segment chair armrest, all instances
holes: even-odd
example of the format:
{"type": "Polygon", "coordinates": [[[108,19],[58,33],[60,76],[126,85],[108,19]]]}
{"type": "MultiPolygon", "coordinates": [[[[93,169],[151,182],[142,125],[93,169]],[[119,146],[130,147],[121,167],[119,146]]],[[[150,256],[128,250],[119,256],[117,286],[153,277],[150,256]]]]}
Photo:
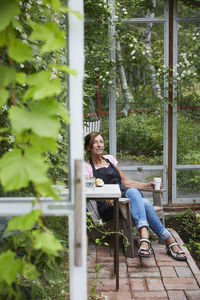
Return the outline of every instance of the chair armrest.
{"type": "Polygon", "coordinates": [[[156,189],[148,189],[138,188],[138,190],[146,192],[158,193],[162,193],[162,195],[165,191],[166,193],[166,189],[154,190],[156,189]]]}
{"type": "Polygon", "coordinates": [[[163,193],[166,192],[166,189],[154,190],[156,189],[138,189],[141,191],[148,192],[152,192],[153,194],[153,205],[156,206],[163,207],[162,198],[163,193]]]}

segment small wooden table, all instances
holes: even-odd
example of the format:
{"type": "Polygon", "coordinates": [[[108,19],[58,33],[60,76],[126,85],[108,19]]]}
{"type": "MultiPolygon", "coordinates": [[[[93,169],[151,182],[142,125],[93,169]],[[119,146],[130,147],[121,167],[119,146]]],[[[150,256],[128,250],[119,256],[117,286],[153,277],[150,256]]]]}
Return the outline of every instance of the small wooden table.
{"type": "Polygon", "coordinates": [[[86,188],[86,198],[87,200],[91,200],[102,201],[106,199],[114,200],[114,222],[115,226],[114,245],[114,272],[116,275],[116,288],[118,291],[119,287],[119,233],[118,235],[119,229],[119,198],[121,198],[121,191],[118,184],[106,184],[102,187],[96,187],[92,189],[90,189],[86,188]]]}

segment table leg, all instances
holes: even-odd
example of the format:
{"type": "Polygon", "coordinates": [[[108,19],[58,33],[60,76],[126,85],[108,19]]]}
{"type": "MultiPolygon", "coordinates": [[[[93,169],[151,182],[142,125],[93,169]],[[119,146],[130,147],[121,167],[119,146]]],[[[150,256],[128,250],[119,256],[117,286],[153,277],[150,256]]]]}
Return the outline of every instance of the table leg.
{"type": "Polygon", "coordinates": [[[119,233],[118,235],[119,229],[119,199],[116,199],[114,203],[114,214],[115,232],[114,249],[114,271],[116,275],[116,290],[119,290],[119,233]]]}

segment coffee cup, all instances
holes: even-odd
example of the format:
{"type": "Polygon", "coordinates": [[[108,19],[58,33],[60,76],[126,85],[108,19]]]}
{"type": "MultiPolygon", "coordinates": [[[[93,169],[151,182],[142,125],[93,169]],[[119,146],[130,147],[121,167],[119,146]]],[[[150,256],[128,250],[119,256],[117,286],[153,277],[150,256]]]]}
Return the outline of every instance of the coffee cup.
{"type": "Polygon", "coordinates": [[[162,182],[161,178],[156,177],[155,179],[154,177],[155,188],[154,186],[155,190],[160,190],[161,188],[161,182],[162,182]]]}

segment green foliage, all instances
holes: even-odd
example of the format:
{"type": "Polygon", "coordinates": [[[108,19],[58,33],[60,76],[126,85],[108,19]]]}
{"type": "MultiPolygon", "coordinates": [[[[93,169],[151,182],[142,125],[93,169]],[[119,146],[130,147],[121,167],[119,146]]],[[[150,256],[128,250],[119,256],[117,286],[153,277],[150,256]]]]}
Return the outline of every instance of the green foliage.
{"type": "MultiPolygon", "coordinates": [[[[40,196],[50,196],[59,201],[59,197],[52,187],[52,181],[62,180],[66,179],[67,172],[66,159],[61,176],[58,170],[63,157],[59,155],[61,151],[66,155],[68,145],[65,141],[65,150],[61,149],[61,144],[58,140],[59,135],[63,134],[63,143],[66,139],[64,129],[69,119],[65,104],[66,100],[66,73],[76,76],[76,71],[69,68],[66,64],[65,12],[69,10],[62,5],[60,0],[52,1],[21,1],[9,0],[0,2],[0,74],[1,78],[0,89],[0,112],[1,116],[0,127],[0,188],[1,194],[20,195],[34,194],[37,202],[40,196]],[[55,166],[56,177],[51,176],[51,171],[55,166]],[[53,164],[56,157],[57,165],[53,164]]],[[[12,218],[9,222],[6,230],[0,238],[0,259],[1,263],[0,270],[0,299],[26,299],[28,295],[32,299],[66,299],[64,284],[66,277],[61,268],[62,259],[61,255],[65,255],[66,250],[56,236],[43,225],[40,210],[33,210],[29,214],[12,218]]]]}
{"type": "Polygon", "coordinates": [[[188,208],[187,210],[181,213],[176,213],[176,215],[174,216],[169,216],[166,220],[168,228],[169,227],[173,227],[178,233],[197,262],[198,263],[200,263],[200,241],[199,243],[200,235],[200,230],[199,213],[195,213],[191,208],[188,208]]]}
{"type": "Polygon", "coordinates": [[[10,231],[7,229],[0,238],[0,258],[1,264],[0,269],[2,276],[0,274],[0,299],[25,299],[28,297],[31,299],[66,299],[66,295],[68,292],[66,285],[66,277],[65,273],[68,268],[67,261],[68,242],[67,219],[66,217],[47,217],[43,220],[40,219],[41,211],[35,211],[35,213],[32,212],[28,215],[32,222],[29,222],[27,217],[24,223],[28,223],[28,225],[23,227],[23,223],[18,216],[14,221],[11,219],[8,225],[10,229],[15,226],[22,229],[15,231],[10,231]],[[38,227],[34,225],[34,229],[29,229],[35,220],[40,224],[38,227]],[[50,229],[51,227],[51,232],[45,227],[47,224],[50,229]],[[42,241],[38,238],[41,233],[42,241]],[[50,241],[51,248],[47,249],[50,241]],[[24,230],[21,228],[27,228],[24,230]]]}

